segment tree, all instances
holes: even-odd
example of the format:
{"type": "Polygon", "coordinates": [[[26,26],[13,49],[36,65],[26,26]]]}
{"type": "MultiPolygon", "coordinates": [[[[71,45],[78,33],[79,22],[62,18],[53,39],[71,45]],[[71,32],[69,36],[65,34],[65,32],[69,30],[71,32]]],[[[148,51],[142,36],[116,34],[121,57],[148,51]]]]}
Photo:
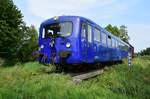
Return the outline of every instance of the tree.
{"type": "Polygon", "coordinates": [[[105,28],[106,30],[112,33],[114,33],[113,28],[111,24],[108,24],[105,28]]]}
{"type": "Polygon", "coordinates": [[[1,0],[0,3],[0,14],[1,12],[0,17],[0,57],[4,58],[8,58],[11,59],[15,58],[17,53],[17,49],[21,42],[21,40],[23,36],[22,28],[24,27],[22,18],[22,14],[21,13],[19,9],[18,11],[18,8],[14,5],[12,0],[1,0]]]}
{"type": "Polygon", "coordinates": [[[128,42],[129,38],[130,39],[128,35],[127,27],[124,25],[123,25],[118,28],[117,26],[113,26],[110,24],[106,26],[105,29],[116,36],[122,39],[123,41],[128,42]]]}
{"type": "Polygon", "coordinates": [[[120,28],[120,33],[121,35],[120,36],[122,40],[128,42],[129,38],[130,39],[128,35],[127,27],[125,25],[121,25],[120,28]]]}
{"type": "Polygon", "coordinates": [[[110,24],[108,24],[105,28],[105,29],[116,36],[120,37],[118,36],[120,36],[120,32],[117,26],[113,26],[110,24]]]}
{"type": "Polygon", "coordinates": [[[26,25],[22,18],[23,17],[20,11],[14,4],[12,0],[1,0],[0,3],[0,38],[0,56],[1,58],[5,58],[8,62],[9,59],[9,63],[11,61],[15,62],[14,60],[23,62],[28,61],[32,59],[32,51],[34,51],[38,48],[37,44],[37,40],[38,36],[37,32],[34,26],[29,27],[27,26],[26,25]]]}
{"type": "Polygon", "coordinates": [[[25,62],[33,60],[32,53],[33,52],[37,50],[38,48],[38,39],[37,41],[38,37],[38,33],[34,26],[32,25],[29,27],[27,27],[27,31],[25,32],[25,36],[22,41],[21,46],[20,44],[18,55],[16,56],[18,56],[20,61],[23,62],[25,62]]]}

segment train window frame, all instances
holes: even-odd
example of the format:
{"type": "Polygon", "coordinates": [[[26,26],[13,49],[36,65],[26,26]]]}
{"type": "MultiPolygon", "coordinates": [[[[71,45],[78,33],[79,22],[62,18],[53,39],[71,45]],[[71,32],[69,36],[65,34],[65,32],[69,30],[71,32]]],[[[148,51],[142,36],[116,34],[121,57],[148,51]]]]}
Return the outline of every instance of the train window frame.
{"type": "Polygon", "coordinates": [[[116,48],[118,48],[119,44],[119,43],[116,39],[116,48]]]}
{"type": "Polygon", "coordinates": [[[119,49],[121,49],[121,42],[119,42],[119,49]]]}
{"type": "Polygon", "coordinates": [[[120,49],[123,50],[123,44],[124,43],[120,42],[120,49]]]}
{"type": "Polygon", "coordinates": [[[41,35],[42,33],[42,38],[45,38],[45,28],[43,27],[42,31],[41,35]]]}
{"type": "Polygon", "coordinates": [[[103,45],[106,45],[107,43],[107,34],[105,32],[101,32],[101,41],[103,45]]]}
{"type": "Polygon", "coordinates": [[[90,43],[92,43],[92,26],[89,24],[87,24],[87,41],[90,43]],[[90,29],[90,30],[89,31],[89,29],[90,29]]]}
{"type": "Polygon", "coordinates": [[[46,27],[53,24],[57,24],[60,23],[58,24],[63,23],[71,23],[71,30],[69,34],[70,35],[61,36],[63,37],[67,37],[71,36],[73,32],[73,28],[74,26],[72,21],[61,21],[63,22],[59,22],[47,24],[43,26],[42,35],[43,40],[44,39],[47,39],[48,37],[47,38],[45,32],[46,34],[46,27]],[[44,30],[44,34],[43,33],[44,30]],[[44,38],[43,37],[44,35],[44,38]]]}
{"type": "Polygon", "coordinates": [[[116,39],[112,38],[112,47],[115,48],[115,40],[116,39]]]}
{"type": "Polygon", "coordinates": [[[81,39],[86,38],[86,34],[87,24],[84,22],[82,22],[81,25],[81,39]],[[83,23],[85,26],[85,30],[83,34],[83,31],[83,23]]]}
{"type": "Polygon", "coordinates": [[[101,30],[95,27],[94,27],[94,41],[96,41],[96,42],[101,42],[101,31],[100,31],[101,30]],[[97,35],[95,35],[96,33],[99,33],[97,35]],[[96,31],[98,31],[96,32],[96,31]],[[98,35],[99,34],[99,35],[98,35]]]}
{"type": "Polygon", "coordinates": [[[115,40],[115,48],[117,48],[117,40],[115,40]]]}

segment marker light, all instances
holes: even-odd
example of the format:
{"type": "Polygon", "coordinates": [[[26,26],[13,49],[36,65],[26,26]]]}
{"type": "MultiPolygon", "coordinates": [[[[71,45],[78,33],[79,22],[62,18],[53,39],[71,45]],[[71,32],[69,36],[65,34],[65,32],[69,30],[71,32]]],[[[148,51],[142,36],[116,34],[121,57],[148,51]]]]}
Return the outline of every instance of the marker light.
{"type": "Polygon", "coordinates": [[[40,48],[43,49],[44,48],[44,44],[43,46],[42,44],[40,48]]]}

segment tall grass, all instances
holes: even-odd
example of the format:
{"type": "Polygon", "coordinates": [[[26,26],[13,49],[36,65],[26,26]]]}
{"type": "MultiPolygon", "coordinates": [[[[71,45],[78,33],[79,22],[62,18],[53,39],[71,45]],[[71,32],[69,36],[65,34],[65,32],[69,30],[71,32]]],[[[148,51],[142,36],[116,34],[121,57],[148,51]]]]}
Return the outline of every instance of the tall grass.
{"type": "Polygon", "coordinates": [[[113,66],[110,70],[104,72],[103,74],[91,79],[84,81],[80,84],[79,85],[75,85],[72,81],[71,77],[68,75],[61,73],[62,74],[51,73],[47,73],[47,71],[45,71],[45,68],[49,70],[53,66],[48,66],[46,67],[40,64],[35,62],[31,62],[24,64],[17,64],[13,67],[0,67],[0,99],[150,99],[150,60],[147,58],[142,57],[134,59],[134,61],[133,66],[131,70],[129,70],[127,65],[126,64],[122,64],[113,66]]]}

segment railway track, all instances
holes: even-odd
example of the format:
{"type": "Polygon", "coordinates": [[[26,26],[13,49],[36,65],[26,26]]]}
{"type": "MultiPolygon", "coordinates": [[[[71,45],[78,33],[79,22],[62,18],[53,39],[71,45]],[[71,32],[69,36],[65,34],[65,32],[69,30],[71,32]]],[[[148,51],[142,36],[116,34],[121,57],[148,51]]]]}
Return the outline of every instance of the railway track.
{"type": "Polygon", "coordinates": [[[75,69],[76,68],[72,69],[68,70],[70,69],[64,69],[64,73],[67,74],[71,75],[73,82],[75,82],[77,84],[83,81],[84,80],[86,80],[97,76],[101,74],[106,70],[106,71],[110,69],[112,65],[113,66],[115,64],[119,64],[117,63],[105,63],[101,64],[94,64],[96,65],[90,64],[91,65],[85,64],[80,66],[80,64],[78,69],[76,65],[75,67],[77,68],[75,69]]]}
{"type": "Polygon", "coordinates": [[[87,72],[75,74],[71,74],[72,78],[73,81],[77,84],[83,81],[84,80],[95,77],[103,73],[105,71],[102,69],[100,70],[95,70],[87,72]]]}

